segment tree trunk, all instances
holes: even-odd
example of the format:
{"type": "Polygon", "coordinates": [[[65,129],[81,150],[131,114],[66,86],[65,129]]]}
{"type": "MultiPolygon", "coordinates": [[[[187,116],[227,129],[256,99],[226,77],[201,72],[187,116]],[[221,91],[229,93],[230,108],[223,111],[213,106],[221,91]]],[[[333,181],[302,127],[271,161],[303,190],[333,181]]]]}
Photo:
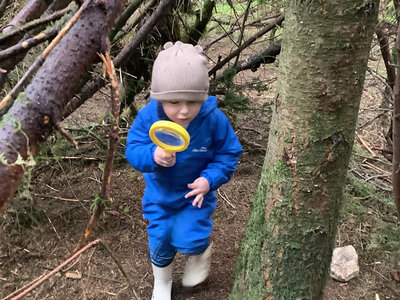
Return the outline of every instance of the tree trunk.
{"type": "Polygon", "coordinates": [[[110,30],[115,20],[126,0],[104,0],[102,1],[91,1],[83,11],[81,17],[51,53],[24,92],[20,94],[18,98],[7,114],[3,116],[0,126],[0,179],[0,214],[4,209],[6,204],[15,192],[17,185],[25,170],[31,163],[34,155],[38,152],[40,143],[45,140],[52,130],[54,125],[60,120],[64,107],[73,95],[76,86],[92,64],[99,59],[97,55],[108,48],[107,38],[110,30]]]}
{"type": "Polygon", "coordinates": [[[278,94],[270,127],[269,142],[259,187],[254,200],[250,218],[238,261],[234,288],[230,299],[321,299],[329,268],[339,214],[343,199],[343,190],[354,139],[354,134],[371,41],[377,19],[379,0],[363,0],[299,1],[287,1],[278,80],[278,94]]]}

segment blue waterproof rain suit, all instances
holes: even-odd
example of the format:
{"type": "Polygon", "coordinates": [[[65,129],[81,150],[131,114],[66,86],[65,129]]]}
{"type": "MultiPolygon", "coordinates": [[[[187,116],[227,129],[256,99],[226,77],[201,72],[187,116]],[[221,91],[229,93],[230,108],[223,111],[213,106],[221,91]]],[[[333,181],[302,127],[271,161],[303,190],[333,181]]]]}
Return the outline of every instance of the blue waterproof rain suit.
{"type": "Polygon", "coordinates": [[[152,99],[149,104],[140,110],[128,134],[126,149],[126,157],[133,167],[142,172],[146,185],[143,201],[143,215],[149,222],[147,229],[149,237],[150,256],[152,263],[159,267],[164,267],[171,263],[177,250],[190,255],[196,255],[202,253],[208,246],[213,224],[211,216],[216,207],[217,201],[215,190],[230,180],[242,152],[242,148],[227,118],[217,107],[216,97],[210,95],[207,100],[203,103],[197,116],[189,124],[187,130],[191,138],[188,148],[184,151],[176,153],[176,162],[174,166],[168,168],[160,166],[154,162],[154,152],[157,146],[149,138],[149,129],[154,122],[168,119],[164,112],[160,103],[152,99]],[[211,189],[205,196],[201,208],[191,206],[195,197],[185,199],[184,195],[192,190],[186,186],[199,177],[207,178],[211,189]]]}

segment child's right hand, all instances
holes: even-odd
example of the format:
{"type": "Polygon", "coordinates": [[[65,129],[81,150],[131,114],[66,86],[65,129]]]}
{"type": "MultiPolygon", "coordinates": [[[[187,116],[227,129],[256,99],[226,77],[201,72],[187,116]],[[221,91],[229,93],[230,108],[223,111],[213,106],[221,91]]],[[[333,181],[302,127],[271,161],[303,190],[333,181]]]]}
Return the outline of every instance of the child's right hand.
{"type": "Polygon", "coordinates": [[[154,161],[159,165],[165,167],[172,167],[176,162],[176,157],[174,151],[173,153],[169,153],[165,152],[162,148],[158,147],[155,149],[154,156],[154,161]]]}

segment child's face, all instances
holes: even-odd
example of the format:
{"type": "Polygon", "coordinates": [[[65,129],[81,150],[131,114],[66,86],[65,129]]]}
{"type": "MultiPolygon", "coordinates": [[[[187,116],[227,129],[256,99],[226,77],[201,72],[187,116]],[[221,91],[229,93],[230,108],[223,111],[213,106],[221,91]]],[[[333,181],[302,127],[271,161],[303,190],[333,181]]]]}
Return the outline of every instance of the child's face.
{"type": "Polygon", "coordinates": [[[196,117],[200,110],[202,102],[198,101],[162,101],[162,106],[165,113],[170,120],[182,126],[186,126],[196,117]]]}

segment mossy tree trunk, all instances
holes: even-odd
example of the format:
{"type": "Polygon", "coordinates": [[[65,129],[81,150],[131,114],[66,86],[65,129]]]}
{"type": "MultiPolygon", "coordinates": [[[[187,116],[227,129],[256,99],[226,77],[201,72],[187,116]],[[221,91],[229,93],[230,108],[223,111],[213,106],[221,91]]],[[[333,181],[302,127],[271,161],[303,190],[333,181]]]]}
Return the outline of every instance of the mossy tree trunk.
{"type": "Polygon", "coordinates": [[[235,283],[230,299],[322,299],[335,239],[339,214],[343,198],[343,190],[354,139],[355,128],[372,36],[376,22],[379,0],[292,0],[287,2],[278,80],[278,95],[270,128],[269,142],[259,187],[253,203],[250,219],[237,264],[235,283]]]}

